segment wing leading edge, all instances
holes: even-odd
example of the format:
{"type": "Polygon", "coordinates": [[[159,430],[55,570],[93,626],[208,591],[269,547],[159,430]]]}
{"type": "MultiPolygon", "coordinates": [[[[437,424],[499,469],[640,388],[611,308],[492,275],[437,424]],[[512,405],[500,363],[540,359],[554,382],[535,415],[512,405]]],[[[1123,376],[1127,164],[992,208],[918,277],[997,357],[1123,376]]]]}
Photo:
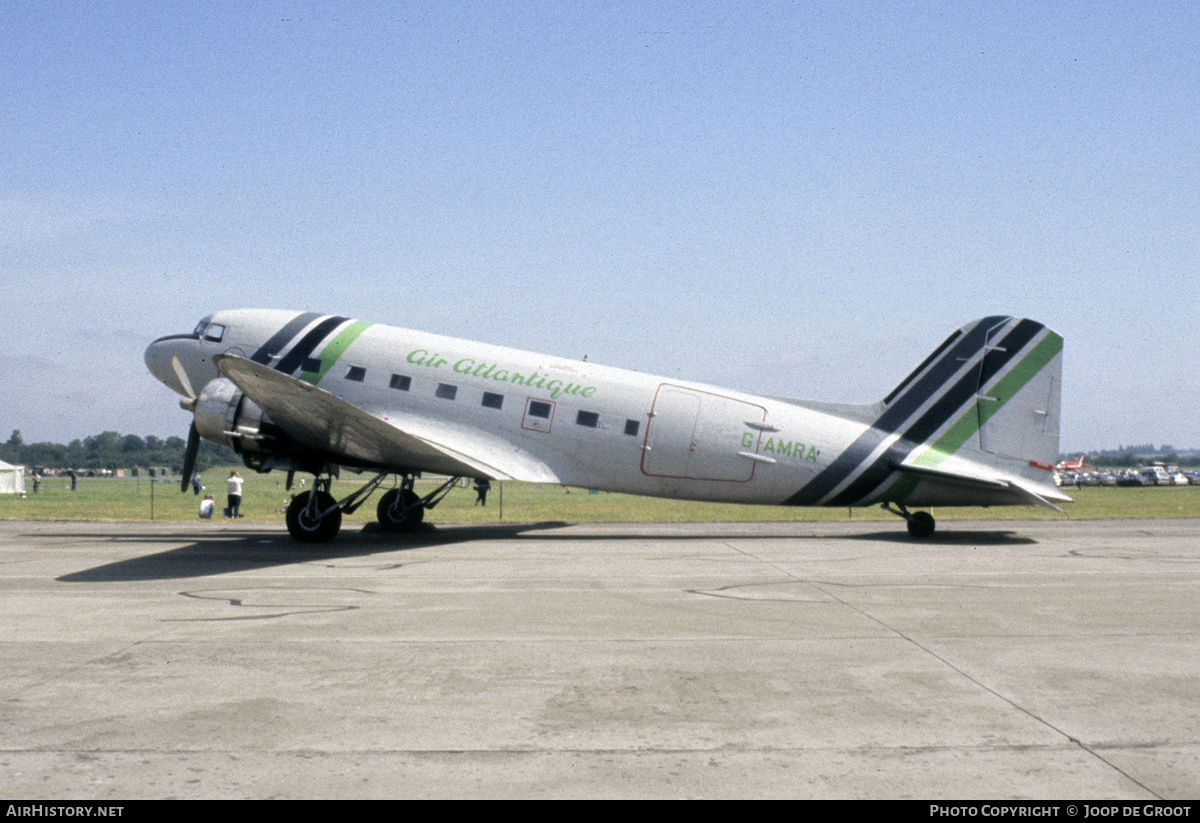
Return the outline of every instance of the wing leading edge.
{"type": "Polygon", "coordinates": [[[298,445],[326,456],[333,462],[405,471],[508,480],[534,480],[540,482],[557,482],[557,478],[547,467],[523,454],[506,454],[502,448],[465,437],[458,443],[451,434],[437,439],[410,433],[320,388],[243,357],[217,354],[211,359],[216,368],[264,412],[276,426],[298,445]]]}

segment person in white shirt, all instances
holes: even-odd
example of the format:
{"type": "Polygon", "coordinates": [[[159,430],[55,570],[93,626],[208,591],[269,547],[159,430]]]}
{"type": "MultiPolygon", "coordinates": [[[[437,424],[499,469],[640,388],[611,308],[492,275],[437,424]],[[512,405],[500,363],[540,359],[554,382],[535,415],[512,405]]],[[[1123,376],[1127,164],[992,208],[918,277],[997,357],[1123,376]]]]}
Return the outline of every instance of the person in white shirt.
{"type": "Polygon", "coordinates": [[[240,517],[240,506],[242,494],[242,485],[244,481],[236,470],[231,472],[229,478],[226,480],[228,501],[227,516],[235,518],[240,517]]]}

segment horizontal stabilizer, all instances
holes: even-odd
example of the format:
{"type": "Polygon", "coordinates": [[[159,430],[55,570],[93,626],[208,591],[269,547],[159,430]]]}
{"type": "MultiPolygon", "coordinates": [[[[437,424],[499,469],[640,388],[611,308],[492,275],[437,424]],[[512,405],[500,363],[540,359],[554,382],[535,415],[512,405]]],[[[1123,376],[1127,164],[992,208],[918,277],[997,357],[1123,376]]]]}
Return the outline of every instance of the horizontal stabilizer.
{"type": "MultiPolygon", "coordinates": [[[[1062,513],[1063,510],[1035,491],[1019,483],[1015,482],[1011,484],[1013,490],[1023,497],[1031,505],[1062,513]]],[[[1070,499],[1063,495],[1063,501],[1069,501],[1070,499]]]]}
{"type": "Polygon", "coordinates": [[[915,465],[906,464],[897,467],[901,472],[959,485],[970,485],[998,489],[1008,488],[1010,484],[1004,480],[975,473],[954,471],[915,465]]]}
{"type": "MultiPolygon", "coordinates": [[[[957,471],[907,464],[897,467],[901,473],[912,475],[918,478],[926,478],[947,485],[980,489],[991,489],[1009,493],[1017,497],[1023,503],[1059,512],[1064,511],[1051,502],[1043,495],[1024,484],[1013,480],[967,471],[957,471]]],[[[1071,499],[1062,494],[1059,499],[1066,503],[1071,499]]]]}

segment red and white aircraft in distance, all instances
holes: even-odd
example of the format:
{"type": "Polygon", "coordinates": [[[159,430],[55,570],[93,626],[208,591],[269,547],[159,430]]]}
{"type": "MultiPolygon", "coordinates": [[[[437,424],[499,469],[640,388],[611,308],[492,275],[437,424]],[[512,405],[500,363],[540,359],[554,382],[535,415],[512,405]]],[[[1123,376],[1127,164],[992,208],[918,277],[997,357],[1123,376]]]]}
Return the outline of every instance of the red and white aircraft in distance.
{"type": "Polygon", "coordinates": [[[904,518],[913,537],[929,536],[936,528],[931,514],[911,507],[1026,504],[1051,508],[1068,499],[1054,484],[1052,473],[1058,454],[1062,337],[1035,321],[1007,316],[984,317],[958,329],[880,402],[858,405],[772,397],[324,314],[251,309],[220,311],[202,319],[191,333],[158,338],[145,351],[146,366],[159,380],[184,397],[180,404],[193,415],[183,473],[186,490],[200,437],[230,446],[256,471],[286,470],[313,473],[314,489],[296,495],[286,513],[287,528],[298,541],[321,542],[337,535],[343,512],[354,510],[391,477],[398,481],[377,504],[378,521],[388,531],[411,530],[461,477],[540,482],[669,498],[776,505],[853,507],[879,505],[904,518]],[[331,479],[343,469],[372,474],[362,487],[340,501],[333,497],[331,479]],[[430,494],[418,495],[413,479],[427,473],[450,478],[430,494]]]}

